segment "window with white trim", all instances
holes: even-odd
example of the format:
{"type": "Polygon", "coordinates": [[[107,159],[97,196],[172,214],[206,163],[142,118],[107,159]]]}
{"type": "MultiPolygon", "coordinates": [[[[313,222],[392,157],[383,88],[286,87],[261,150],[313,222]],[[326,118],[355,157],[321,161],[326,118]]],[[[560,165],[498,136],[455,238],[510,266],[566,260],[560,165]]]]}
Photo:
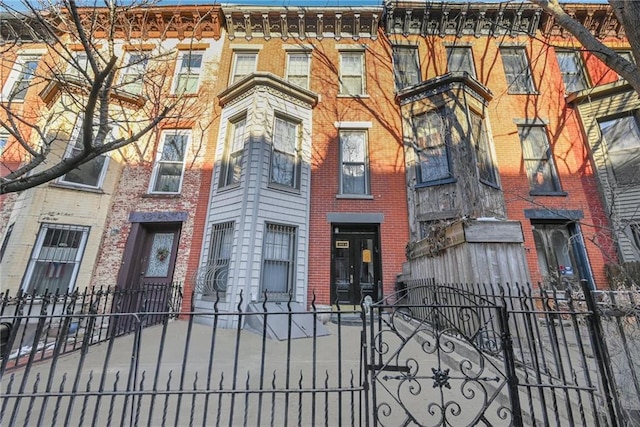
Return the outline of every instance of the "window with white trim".
{"type": "MultiPolygon", "coordinates": [[[[635,60],[631,51],[616,51],[616,53],[626,60],[634,64],[635,64],[635,60]]],[[[618,75],[618,80],[624,80],[624,78],[622,76],[618,75]]]]}
{"type": "Polygon", "coordinates": [[[518,126],[518,131],[522,146],[523,155],[523,159],[529,182],[531,193],[536,193],[541,194],[548,193],[552,193],[560,191],[560,185],[557,172],[554,163],[545,127],[537,125],[532,125],[528,126],[518,126]]]}
{"type": "Polygon", "coordinates": [[[582,90],[588,87],[587,79],[581,58],[579,52],[575,51],[556,49],[556,54],[561,74],[565,87],[566,94],[582,90]]]}
{"type": "Polygon", "coordinates": [[[148,56],[141,53],[128,53],[126,60],[126,65],[123,69],[121,75],[121,81],[122,89],[128,93],[135,95],[139,95],[142,94],[143,88],[143,79],[148,60],[148,56]]]}
{"type": "Polygon", "coordinates": [[[231,84],[232,84],[253,73],[256,71],[258,52],[254,51],[235,51],[234,54],[231,79],[231,84]]]}
{"type": "Polygon", "coordinates": [[[202,72],[203,56],[202,52],[192,51],[181,51],[178,55],[174,80],[174,86],[173,93],[180,94],[194,94],[198,93],[200,76],[202,72]]]}
{"type": "Polygon", "coordinates": [[[89,62],[89,58],[87,52],[75,52],[69,62],[67,69],[66,74],[77,79],[82,79],[86,78],[85,74],[93,78],[93,70],[89,62]]]}
{"type": "Polygon", "coordinates": [[[3,89],[2,94],[2,101],[23,101],[30,86],[35,76],[40,57],[32,55],[18,55],[3,89]]]}
{"type": "Polygon", "coordinates": [[[0,247],[0,262],[2,262],[5,253],[9,243],[15,223],[11,223],[7,228],[5,235],[3,239],[2,244],[0,247]]]}
{"type": "Polygon", "coordinates": [[[625,113],[614,118],[610,118],[598,121],[602,137],[605,143],[607,156],[617,183],[626,185],[640,183],[640,178],[638,174],[640,167],[640,110],[636,110],[625,113]]]}
{"type": "Polygon", "coordinates": [[[154,166],[149,193],[175,194],[180,193],[185,169],[186,153],[191,137],[191,130],[168,130],[162,132],[161,139],[154,166]]]}
{"type": "Polygon", "coordinates": [[[286,68],[287,81],[307,89],[309,88],[310,60],[310,54],[306,52],[292,52],[287,54],[287,70],[286,68]]]}
{"type": "Polygon", "coordinates": [[[508,86],[508,93],[519,94],[533,93],[535,91],[528,59],[526,52],[524,47],[501,47],[500,51],[503,63],[504,71],[508,86]]]}
{"type": "Polygon", "coordinates": [[[476,76],[471,47],[466,46],[458,46],[454,47],[446,47],[448,72],[466,72],[470,75],[475,78],[476,76]]]}
{"type": "Polygon", "coordinates": [[[299,152],[301,124],[296,121],[282,117],[276,116],[274,123],[270,175],[270,183],[293,188],[298,188],[299,184],[299,152]]]}
{"type": "Polygon", "coordinates": [[[393,58],[395,82],[397,90],[419,83],[421,80],[421,74],[418,56],[418,50],[416,46],[395,45],[393,48],[393,58]]]}
{"type": "MultiPolygon", "coordinates": [[[[101,188],[107,170],[109,158],[107,154],[103,154],[84,163],[83,163],[59,178],[58,183],[77,187],[94,188],[101,188]]],[[[83,122],[82,118],[78,117],[64,158],[70,158],[78,155],[84,150],[84,145],[82,140],[83,130],[83,122]]],[[[92,131],[92,138],[95,144],[99,130],[99,126],[94,125],[92,131]]],[[[111,129],[109,133],[103,138],[102,145],[112,139],[111,129]]]]}
{"type": "Polygon", "coordinates": [[[261,292],[288,294],[293,288],[295,268],[296,240],[296,227],[266,223],[263,241],[261,292]]]}
{"type": "Polygon", "coordinates": [[[244,151],[246,131],[246,116],[243,116],[230,122],[229,123],[228,137],[226,142],[220,176],[220,187],[236,184],[240,182],[242,170],[242,159],[244,151]]]}
{"type": "Polygon", "coordinates": [[[7,132],[0,131],[0,154],[1,156],[8,142],[9,136],[9,135],[7,132]]]}
{"type": "Polygon", "coordinates": [[[367,134],[366,130],[340,130],[341,159],[340,188],[340,194],[362,195],[366,195],[370,194],[369,183],[369,166],[368,157],[367,134]]]}
{"type": "Polygon", "coordinates": [[[365,53],[361,51],[342,51],[340,54],[340,94],[356,96],[363,95],[366,93],[365,73],[365,53]]]}
{"type": "Polygon", "coordinates": [[[427,184],[431,183],[436,184],[440,182],[451,178],[451,172],[448,149],[446,141],[449,130],[447,127],[448,120],[444,109],[430,111],[413,117],[414,134],[416,139],[414,149],[416,154],[417,168],[417,182],[427,184]]]}
{"type": "Polygon", "coordinates": [[[40,295],[46,291],[63,293],[73,290],[89,232],[89,227],[73,225],[51,224],[42,224],[36,240],[23,282],[23,289],[31,294],[40,295]]]}

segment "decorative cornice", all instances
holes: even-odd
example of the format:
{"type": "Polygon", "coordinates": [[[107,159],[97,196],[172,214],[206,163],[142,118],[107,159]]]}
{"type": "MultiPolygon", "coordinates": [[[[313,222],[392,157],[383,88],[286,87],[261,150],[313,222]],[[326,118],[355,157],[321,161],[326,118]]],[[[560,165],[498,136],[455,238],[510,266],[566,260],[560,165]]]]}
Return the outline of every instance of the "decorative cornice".
{"type": "Polygon", "coordinates": [[[383,12],[383,7],[373,8],[369,7],[317,8],[313,7],[285,8],[249,6],[231,6],[223,8],[229,39],[243,37],[248,40],[255,38],[269,39],[273,37],[278,37],[284,40],[291,38],[302,40],[312,39],[333,38],[337,40],[344,38],[351,38],[355,40],[362,38],[376,39],[380,19],[383,12]]]}
{"type": "Polygon", "coordinates": [[[424,81],[420,83],[404,89],[396,94],[396,100],[401,106],[422,99],[431,97],[437,94],[445,92],[457,87],[463,87],[470,94],[481,102],[486,103],[493,98],[492,92],[478,81],[465,72],[460,73],[448,73],[438,77],[424,81]]]}
{"type": "Polygon", "coordinates": [[[218,96],[220,105],[223,106],[235,101],[256,88],[261,86],[277,92],[277,95],[284,96],[301,103],[301,105],[314,108],[317,103],[318,97],[315,93],[292,84],[271,73],[261,72],[255,72],[230,86],[223,91],[218,96]]]}

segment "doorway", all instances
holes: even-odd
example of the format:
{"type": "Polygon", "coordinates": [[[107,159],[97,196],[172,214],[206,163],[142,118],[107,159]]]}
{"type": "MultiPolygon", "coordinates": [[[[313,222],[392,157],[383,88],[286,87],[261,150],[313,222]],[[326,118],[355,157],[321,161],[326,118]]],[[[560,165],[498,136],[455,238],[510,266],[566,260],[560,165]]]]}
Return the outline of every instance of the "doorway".
{"type": "Polygon", "coordinates": [[[381,268],[381,256],[379,244],[379,226],[369,224],[363,225],[347,224],[349,225],[332,224],[332,249],[331,288],[331,302],[339,304],[359,304],[366,296],[370,296],[374,302],[380,300],[382,293],[381,268]]]}

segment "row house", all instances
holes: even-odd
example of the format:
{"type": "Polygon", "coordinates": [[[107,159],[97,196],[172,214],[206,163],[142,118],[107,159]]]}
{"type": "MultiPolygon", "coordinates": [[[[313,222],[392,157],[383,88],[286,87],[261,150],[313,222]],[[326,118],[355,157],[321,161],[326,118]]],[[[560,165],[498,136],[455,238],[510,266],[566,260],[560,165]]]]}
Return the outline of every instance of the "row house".
{"type": "MultiPolygon", "coordinates": [[[[395,291],[398,281],[422,277],[447,282],[552,282],[566,285],[584,279],[595,287],[609,287],[605,266],[638,261],[638,188],[637,181],[639,100],[628,84],[587,53],[547,15],[531,4],[448,3],[393,0],[381,7],[267,7],[261,6],[159,7],[140,15],[131,37],[117,43],[121,64],[119,79],[143,92],[159,86],[163,99],[181,98],[181,112],[162,121],[144,140],[103,157],[99,174],[95,168],[2,199],[2,276],[7,288],[33,291],[48,287],[71,289],[88,284],[130,286],[183,282],[186,301],[194,295],[197,308],[231,309],[256,302],[292,299],[304,307],[312,303],[358,304],[367,295],[375,301],[395,291]],[[153,74],[165,78],[154,85],[153,74]]],[[[51,50],[34,42],[16,46],[12,55],[3,55],[3,96],[13,93],[26,69],[39,68],[51,50]]],[[[607,5],[574,5],[574,16],[588,24],[605,43],[622,51],[630,49],[607,5]]],[[[62,101],[42,88],[30,87],[20,105],[49,110],[62,101]]],[[[75,121],[69,117],[63,140],[73,148],[75,121]]]]}

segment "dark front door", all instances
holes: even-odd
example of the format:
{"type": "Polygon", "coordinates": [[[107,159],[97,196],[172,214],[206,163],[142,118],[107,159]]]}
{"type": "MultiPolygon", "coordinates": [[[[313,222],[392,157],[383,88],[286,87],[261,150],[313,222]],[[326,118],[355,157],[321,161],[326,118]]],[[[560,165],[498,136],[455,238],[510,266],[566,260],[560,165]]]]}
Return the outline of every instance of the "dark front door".
{"type": "Polygon", "coordinates": [[[373,301],[377,301],[382,293],[380,252],[377,226],[347,226],[333,225],[332,254],[332,271],[331,302],[341,304],[360,304],[364,297],[371,296],[373,301]]]}
{"type": "MultiPolygon", "coordinates": [[[[160,313],[167,312],[173,278],[181,227],[181,223],[136,223],[132,227],[125,251],[122,268],[118,281],[118,297],[113,311],[124,313],[160,313]]],[[[124,333],[133,329],[137,318],[122,319],[116,333],[124,333]]],[[[160,322],[165,317],[161,315],[146,314],[138,318],[146,325],[160,322]]]]}

